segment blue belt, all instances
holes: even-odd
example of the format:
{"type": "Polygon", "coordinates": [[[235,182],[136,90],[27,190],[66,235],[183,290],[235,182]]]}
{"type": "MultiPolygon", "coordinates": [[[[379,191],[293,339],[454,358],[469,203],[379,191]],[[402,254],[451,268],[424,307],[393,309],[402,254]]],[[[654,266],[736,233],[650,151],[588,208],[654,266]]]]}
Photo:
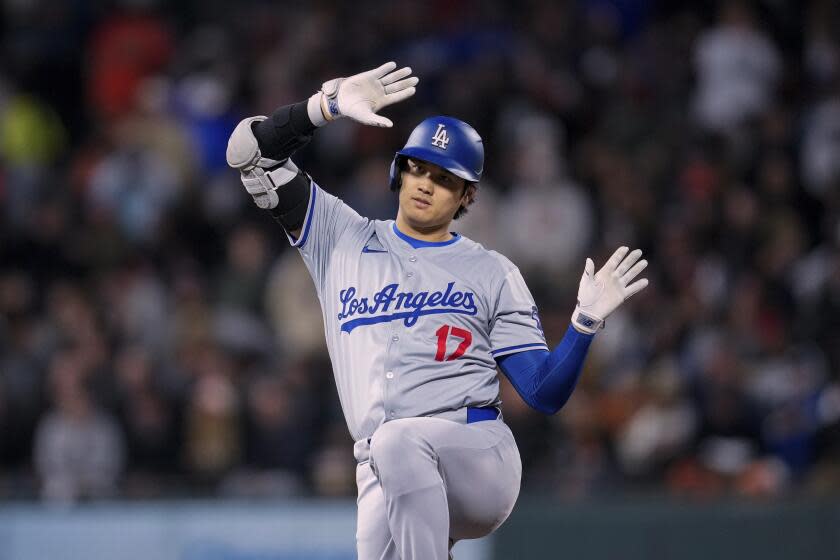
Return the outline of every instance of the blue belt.
{"type": "Polygon", "coordinates": [[[500,415],[500,408],[493,406],[488,406],[484,407],[467,407],[467,424],[489,420],[496,420],[500,415]]]}

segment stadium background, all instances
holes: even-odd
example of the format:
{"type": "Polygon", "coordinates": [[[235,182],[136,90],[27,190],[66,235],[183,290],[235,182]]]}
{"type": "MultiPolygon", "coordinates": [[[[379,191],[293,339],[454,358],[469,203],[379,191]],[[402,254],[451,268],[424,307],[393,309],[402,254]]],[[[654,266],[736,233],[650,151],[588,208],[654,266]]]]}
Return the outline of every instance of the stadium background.
{"type": "MultiPolygon", "coordinates": [[[[653,526],[687,512],[686,526],[714,528],[716,511],[768,523],[753,526],[755,540],[783,544],[796,527],[811,527],[799,541],[812,557],[836,553],[840,475],[840,9],[835,1],[675,2],[649,0],[310,2],[7,0],[2,6],[0,102],[0,514],[40,522],[39,511],[83,512],[103,503],[118,510],[140,503],[159,507],[199,498],[209,511],[231,504],[343,504],[355,493],[351,446],[333,387],[316,298],[302,263],[275,222],[255,208],[223,160],[227,137],[238,119],[306,98],[326,79],[364,70],[394,59],[422,78],[414,99],[384,111],[396,124],[386,131],[341,121],[323,130],[295,160],[321,184],[369,217],[394,217],[396,200],[387,190],[388,163],[413,126],[428,114],[447,113],[472,123],[484,137],[488,157],[477,203],[456,225],[457,230],[510,257],[521,269],[539,305],[549,343],[557,343],[570,317],[585,256],[602,262],[618,244],[640,246],[648,257],[651,286],[612,318],[593,346],[580,385],[562,413],[548,418],[530,410],[506,384],[503,413],[516,434],[525,466],[520,513],[501,540],[540,543],[527,511],[557,535],[570,539],[608,527],[631,534],[627,521],[653,526]]],[[[624,557],[669,557],[653,532],[624,557]]]]}

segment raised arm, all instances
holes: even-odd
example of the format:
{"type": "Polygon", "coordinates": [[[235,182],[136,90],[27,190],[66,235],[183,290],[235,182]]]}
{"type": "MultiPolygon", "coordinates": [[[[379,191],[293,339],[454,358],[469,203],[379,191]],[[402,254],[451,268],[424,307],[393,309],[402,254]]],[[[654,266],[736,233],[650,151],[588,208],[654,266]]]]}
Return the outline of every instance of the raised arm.
{"type": "Polygon", "coordinates": [[[554,414],[564,405],[576,387],[589,347],[597,330],[604,327],[606,318],[625,301],[648,285],[648,279],[633,280],[647,267],[647,260],[640,260],[642,250],[629,251],[628,247],[620,247],[596,274],[593,260],[587,259],[579,288],[577,305],[566,333],[560,344],[550,353],[545,349],[529,350],[505,355],[497,359],[498,365],[516,390],[529,406],[546,414],[554,414]]]}
{"type": "Polygon", "coordinates": [[[414,94],[418,78],[410,77],[411,69],[407,67],[396,70],[396,63],[390,62],[375,69],[345,78],[338,78],[325,82],[320,90],[305,101],[280,107],[270,117],[260,116],[250,117],[240,122],[229,139],[227,151],[227,163],[240,171],[243,184],[259,208],[268,209],[292,236],[298,237],[304,221],[310,194],[310,180],[289,158],[308,143],[317,128],[339,118],[346,117],[366,125],[390,127],[394,124],[388,119],[376,114],[382,108],[410,97],[414,94]]]}

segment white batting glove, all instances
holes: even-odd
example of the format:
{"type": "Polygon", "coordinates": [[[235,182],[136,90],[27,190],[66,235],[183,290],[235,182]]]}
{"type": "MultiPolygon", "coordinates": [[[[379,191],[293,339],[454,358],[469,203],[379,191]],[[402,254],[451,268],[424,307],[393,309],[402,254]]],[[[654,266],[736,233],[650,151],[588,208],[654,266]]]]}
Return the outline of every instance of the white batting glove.
{"type": "Polygon", "coordinates": [[[409,77],[412,71],[408,66],[395,71],[397,64],[392,61],[372,70],[345,78],[338,78],[323,83],[321,91],[310,97],[309,108],[310,119],[317,126],[344,116],[363,124],[384,127],[393,127],[392,121],[376,114],[380,109],[411,97],[416,91],[415,87],[420,79],[416,77],[409,77]]]}
{"type": "Polygon", "coordinates": [[[578,302],[572,317],[572,324],[578,331],[588,334],[593,334],[603,327],[607,316],[625,301],[648,285],[648,280],[644,278],[630,284],[647,266],[648,262],[644,260],[639,261],[643,251],[637,249],[629,253],[628,247],[620,247],[596,274],[593,259],[587,258],[578,293],[578,302]]]}

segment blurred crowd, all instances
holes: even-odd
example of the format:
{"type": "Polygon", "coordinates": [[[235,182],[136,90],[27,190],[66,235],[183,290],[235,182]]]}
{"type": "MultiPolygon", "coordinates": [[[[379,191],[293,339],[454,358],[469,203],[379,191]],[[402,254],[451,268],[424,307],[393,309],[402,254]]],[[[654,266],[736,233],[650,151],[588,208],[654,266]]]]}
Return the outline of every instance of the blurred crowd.
{"type": "Polygon", "coordinates": [[[60,502],[106,498],[341,496],[355,494],[352,445],[337,402],[317,299],[302,261],[271,217],[256,209],[223,158],[227,137],[239,119],[308,97],[326,79],[362,71],[390,60],[412,67],[421,80],[414,99],[386,110],[394,129],[375,129],[341,121],[321,130],[295,160],[326,188],[368,217],[393,218],[397,199],[386,189],[389,161],[415,124],[430,114],[450,114],[473,124],[484,138],[488,158],[477,202],[454,227],[519,265],[539,306],[550,346],[558,343],[569,321],[586,255],[601,263],[618,245],[640,246],[649,260],[650,287],[621,309],[595,339],[579,386],[564,410],[550,418],[529,409],[505,381],[502,412],[516,434],[524,462],[523,492],[570,500],[641,491],[697,498],[840,494],[840,5],[831,0],[728,2],[609,0],[279,2],[20,0],[3,3],[0,86],[0,499],[43,499],[60,502]]]}

